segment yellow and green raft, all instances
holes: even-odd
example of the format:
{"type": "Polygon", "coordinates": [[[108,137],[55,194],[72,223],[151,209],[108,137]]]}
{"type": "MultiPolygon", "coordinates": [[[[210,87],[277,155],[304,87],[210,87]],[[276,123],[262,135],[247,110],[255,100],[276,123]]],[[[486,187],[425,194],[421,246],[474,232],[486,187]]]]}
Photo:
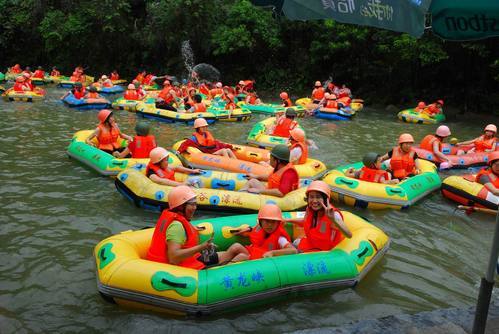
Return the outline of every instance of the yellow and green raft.
{"type": "MultiPolygon", "coordinates": [[[[249,145],[267,149],[270,149],[277,145],[288,145],[288,138],[278,136],[268,135],[269,130],[275,123],[276,117],[271,117],[256,123],[251,130],[247,138],[247,142],[249,145]]],[[[300,125],[299,127],[303,130],[300,125]]]]}
{"type": "Polygon", "coordinates": [[[430,116],[426,113],[418,112],[413,108],[400,111],[397,116],[401,121],[409,123],[424,124],[436,124],[445,121],[445,114],[438,114],[434,116],[430,116]]]}
{"type": "MultiPolygon", "coordinates": [[[[293,293],[330,288],[343,288],[352,287],[359,283],[365,276],[379,261],[388,250],[390,241],[385,233],[365,220],[351,213],[343,211],[346,224],[353,234],[352,239],[345,239],[332,250],[260,259],[199,270],[145,260],[154,229],[126,231],[103,240],[94,249],[98,290],[105,299],[123,306],[163,312],[179,315],[191,315],[200,316],[227,312],[284,299],[293,293]]],[[[214,233],[214,242],[220,251],[226,249],[235,242],[247,243],[247,239],[234,236],[234,231],[256,224],[256,214],[198,220],[191,223],[204,228],[200,233],[200,242],[204,242],[214,233]]],[[[286,225],[292,240],[303,235],[303,229],[286,225]]],[[[303,218],[303,212],[283,213],[286,219],[303,218]]]]}
{"type": "Polygon", "coordinates": [[[356,169],[362,168],[363,164],[360,162],[336,168],[327,173],[323,179],[331,188],[331,196],[334,200],[356,207],[374,209],[405,209],[432,192],[440,188],[441,181],[438,175],[436,166],[432,163],[419,158],[419,164],[421,173],[415,176],[409,178],[397,184],[386,184],[364,181],[345,176],[345,171],[352,167],[356,169]]]}

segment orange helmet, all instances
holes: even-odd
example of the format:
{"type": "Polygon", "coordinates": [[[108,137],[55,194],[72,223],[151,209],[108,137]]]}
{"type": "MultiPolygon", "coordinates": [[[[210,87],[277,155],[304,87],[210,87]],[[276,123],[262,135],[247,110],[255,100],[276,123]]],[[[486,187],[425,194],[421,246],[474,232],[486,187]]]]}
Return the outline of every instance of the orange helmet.
{"type": "Polygon", "coordinates": [[[196,198],[196,193],[189,187],[185,185],[179,185],[174,188],[169,192],[168,196],[168,200],[169,208],[172,209],[177,207],[191,200],[196,198]]]}
{"type": "Polygon", "coordinates": [[[127,88],[130,90],[135,90],[136,89],[134,84],[129,84],[127,88]]]}
{"type": "Polygon", "coordinates": [[[451,132],[448,126],[442,125],[436,129],[436,135],[442,137],[447,137],[451,135],[451,132]]]}
{"type": "Polygon", "coordinates": [[[398,142],[399,144],[406,143],[414,143],[414,139],[412,135],[407,133],[404,133],[399,136],[398,142]]]}
{"type": "Polygon", "coordinates": [[[494,161],[499,160],[499,151],[495,151],[491,153],[488,156],[488,162],[490,166],[494,161]]]}
{"type": "Polygon", "coordinates": [[[290,131],[290,137],[295,140],[299,142],[304,142],[305,140],[305,133],[302,129],[298,128],[295,128],[290,131]]]}
{"type": "Polygon", "coordinates": [[[497,127],[493,124],[489,124],[485,127],[484,131],[490,131],[496,133],[497,133],[497,127]]]}
{"type": "Polygon", "coordinates": [[[306,195],[307,194],[312,191],[316,191],[326,195],[327,198],[330,199],[330,189],[328,185],[324,181],[316,180],[312,182],[311,182],[306,191],[306,195]]]}
{"type": "Polygon", "coordinates": [[[169,152],[165,149],[162,147],[157,147],[151,150],[149,155],[151,163],[156,164],[160,162],[169,156],[169,152]]]}
{"type": "Polygon", "coordinates": [[[194,122],[194,128],[196,129],[201,127],[208,126],[208,125],[207,121],[203,118],[197,118],[194,122]]]}
{"type": "Polygon", "coordinates": [[[320,87],[321,86],[321,82],[320,81],[316,81],[315,83],[315,87],[320,87]]]}
{"type": "Polygon", "coordinates": [[[426,106],[425,102],[421,101],[419,102],[418,103],[417,107],[420,108],[425,108],[426,106]]]}
{"type": "Polygon", "coordinates": [[[97,116],[101,124],[102,123],[103,123],[111,116],[112,112],[111,110],[106,109],[102,109],[98,114],[97,116]]]}
{"type": "Polygon", "coordinates": [[[281,92],[280,95],[279,95],[281,99],[288,99],[289,97],[287,92],[281,92]]]}
{"type": "Polygon", "coordinates": [[[270,220],[283,221],[281,209],[276,205],[274,204],[266,204],[262,207],[261,207],[258,213],[258,219],[266,219],[270,220]]]}

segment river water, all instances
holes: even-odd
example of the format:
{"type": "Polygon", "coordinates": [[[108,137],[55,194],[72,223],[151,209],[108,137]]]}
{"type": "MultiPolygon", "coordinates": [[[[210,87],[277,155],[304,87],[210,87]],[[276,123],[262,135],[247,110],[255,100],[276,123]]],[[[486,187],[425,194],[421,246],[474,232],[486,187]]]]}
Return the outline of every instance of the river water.
{"type": "MultiPolygon", "coordinates": [[[[346,208],[369,219],[391,237],[392,243],[388,253],[357,287],[336,292],[329,291],[313,296],[304,296],[240,313],[202,319],[184,319],[120,308],[101,299],[97,291],[92,250],[101,239],[125,230],[153,226],[159,213],[147,212],[135,207],[117,192],[111,179],[100,176],[67,157],[66,150],[73,134],[78,130],[94,128],[97,122],[95,111],[78,112],[65,107],[58,99],[64,93],[63,89],[49,88],[47,101],[39,103],[0,102],[0,164],[1,168],[0,249],[0,333],[45,332],[172,332],[195,333],[216,332],[279,332],[338,325],[357,320],[450,307],[472,306],[477,296],[479,279],[485,268],[494,227],[494,218],[480,214],[467,215],[455,211],[456,205],[435,192],[407,211],[371,211],[346,208]]],[[[436,127],[400,123],[394,114],[365,108],[352,122],[335,122],[313,119],[299,120],[309,135],[321,149],[310,153],[331,167],[358,160],[369,150],[384,152],[395,144],[398,134],[409,131],[419,140],[436,127]]],[[[265,117],[257,115],[248,123],[218,123],[210,129],[218,137],[229,142],[243,143],[252,124],[265,117]]],[[[152,130],[160,144],[167,146],[192,132],[188,126],[151,122],[152,130]]],[[[447,123],[456,136],[462,140],[479,135],[484,125],[498,120],[482,116],[478,119],[469,119],[447,123]]],[[[123,132],[133,135],[137,115],[123,111],[114,112],[123,132]]],[[[196,217],[211,216],[214,212],[197,212],[196,217]]]]}

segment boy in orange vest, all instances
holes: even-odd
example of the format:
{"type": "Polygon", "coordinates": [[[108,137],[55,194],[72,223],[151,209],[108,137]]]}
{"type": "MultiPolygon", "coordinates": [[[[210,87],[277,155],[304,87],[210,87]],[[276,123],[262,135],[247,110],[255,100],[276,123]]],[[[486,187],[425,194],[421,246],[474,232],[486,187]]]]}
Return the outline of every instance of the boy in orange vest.
{"type": "Polygon", "coordinates": [[[401,182],[397,179],[391,179],[391,175],[387,172],[381,169],[382,157],[378,154],[374,152],[369,152],[364,156],[363,161],[364,167],[356,171],[354,168],[350,168],[344,173],[348,177],[355,178],[364,181],[387,184],[395,184],[401,182]]]}

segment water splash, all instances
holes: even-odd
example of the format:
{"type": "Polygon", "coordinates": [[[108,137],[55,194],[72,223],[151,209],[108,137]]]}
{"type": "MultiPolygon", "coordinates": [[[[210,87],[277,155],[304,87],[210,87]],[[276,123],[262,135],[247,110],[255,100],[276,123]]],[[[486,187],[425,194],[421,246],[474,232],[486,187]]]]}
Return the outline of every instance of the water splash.
{"type": "Polygon", "coordinates": [[[194,65],[194,55],[189,40],[186,40],[181,42],[181,52],[185,67],[188,73],[188,77],[190,78],[191,77],[194,65]]]}
{"type": "Polygon", "coordinates": [[[192,70],[198,80],[203,80],[211,82],[218,81],[220,80],[220,73],[218,69],[213,66],[209,64],[204,63],[200,63],[195,66],[192,70]]]}

